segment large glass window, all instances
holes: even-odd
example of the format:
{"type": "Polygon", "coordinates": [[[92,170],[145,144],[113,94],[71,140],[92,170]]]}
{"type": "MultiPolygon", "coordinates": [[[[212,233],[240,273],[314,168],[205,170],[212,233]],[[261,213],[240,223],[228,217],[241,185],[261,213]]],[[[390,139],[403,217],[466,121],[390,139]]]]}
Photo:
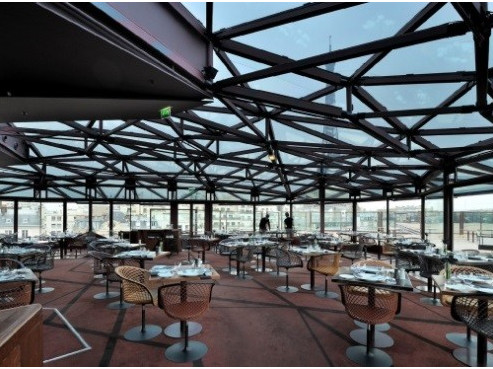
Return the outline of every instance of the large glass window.
{"type": "Polygon", "coordinates": [[[46,236],[53,236],[63,232],[63,203],[59,202],[55,203],[48,202],[41,204],[41,214],[40,212],[41,220],[41,235],[46,236]]]}
{"type": "Polygon", "coordinates": [[[130,231],[131,206],[127,203],[113,203],[113,234],[118,235],[120,231],[130,231]]]}
{"type": "Polygon", "coordinates": [[[320,227],[321,223],[320,218],[320,204],[294,204],[292,217],[293,217],[295,231],[302,232],[320,232],[320,227]]]}
{"type": "Polygon", "coordinates": [[[325,204],[325,210],[324,219],[325,225],[324,227],[325,233],[330,233],[331,231],[352,230],[352,203],[346,204],[325,204]]]}
{"type": "Polygon", "coordinates": [[[425,202],[425,233],[430,242],[438,245],[442,245],[443,235],[443,197],[439,197],[441,198],[429,199],[427,198],[425,202]]]}
{"type": "MultiPolygon", "coordinates": [[[[252,232],[254,228],[253,225],[253,206],[249,205],[239,205],[215,204],[213,205],[212,226],[214,232],[218,231],[237,232],[252,232]]],[[[256,221],[260,221],[259,217],[256,221]]]]}
{"type": "MultiPolygon", "coordinates": [[[[357,231],[368,232],[386,232],[386,211],[387,203],[384,199],[383,201],[376,201],[362,202],[358,203],[357,208],[357,231]]],[[[390,227],[391,234],[393,230],[392,223],[390,227]]]]}
{"type": "Polygon", "coordinates": [[[67,232],[77,234],[88,232],[89,228],[89,203],[83,203],[67,202],[67,232]]]}
{"type": "Polygon", "coordinates": [[[205,206],[202,204],[194,204],[192,209],[193,209],[192,215],[193,215],[192,227],[194,235],[195,234],[204,234],[205,232],[205,206]]]}
{"type": "Polygon", "coordinates": [[[109,222],[110,204],[104,204],[92,203],[92,220],[91,218],[92,225],[92,230],[100,235],[107,237],[110,237],[109,230],[109,222]]]}
{"type": "Polygon", "coordinates": [[[173,228],[171,224],[171,214],[170,205],[153,205],[148,207],[149,209],[149,215],[150,229],[168,229],[173,228]]]}
{"type": "Polygon", "coordinates": [[[421,199],[415,199],[411,200],[405,200],[389,201],[389,210],[391,234],[398,236],[408,236],[420,238],[421,236],[421,199]]]}
{"type": "Polygon", "coordinates": [[[41,225],[40,206],[41,206],[39,202],[19,202],[18,215],[19,219],[18,232],[18,237],[21,239],[27,239],[33,237],[39,237],[41,234],[41,225]]]}
{"type": "Polygon", "coordinates": [[[454,226],[453,230],[454,240],[454,250],[482,247],[493,247],[493,195],[488,194],[482,195],[458,197],[454,198],[454,226]]]}
{"type": "Polygon", "coordinates": [[[0,233],[5,234],[12,234],[14,230],[13,226],[14,226],[14,201],[0,201],[0,233]]]}
{"type": "Polygon", "coordinates": [[[190,221],[191,205],[189,204],[181,204],[183,205],[178,205],[178,228],[181,229],[182,233],[189,233],[191,230],[191,219],[190,221]]]}

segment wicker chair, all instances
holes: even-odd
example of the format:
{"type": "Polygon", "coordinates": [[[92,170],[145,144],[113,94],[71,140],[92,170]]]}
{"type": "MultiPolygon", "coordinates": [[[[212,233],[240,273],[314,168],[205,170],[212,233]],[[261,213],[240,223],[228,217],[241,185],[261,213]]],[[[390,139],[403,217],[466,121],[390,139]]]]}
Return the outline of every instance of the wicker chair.
{"type": "MultiPolygon", "coordinates": [[[[30,281],[12,281],[8,282],[0,283],[0,310],[26,305],[33,303],[35,294],[34,291],[34,283],[30,281]]],[[[19,261],[8,258],[0,258],[0,268],[7,268],[10,270],[23,268],[25,266],[19,261]]]]}
{"type": "Polygon", "coordinates": [[[328,291],[328,276],[334,276],[339,270],[339,266],[341,257],[341,253],[335,253],[333,254],[326,254],[310,258],[307,265],[307,269],[324,275],[325,279],[325,287],[323,291],[318,291],[314,294],[318,297],[325,298],[336,298],[339,296],[337,293],[328,291]]]}
{"type": "Polygon", "coordinates": [[[276,264],[278,268],[286,268],[286,285],[277,287],[277,290],[281,292],[293,293],[298,291],[298,288],[289,285],[289,269],[296,267],[303,267],[303,261],[300,256],[296,254],[289,251],[278,248],[278,256],[276,260],[276,264]]]}
{"type": "Polygon", "coordinates": [[[493,338],[493,321],[492,317],[493,305],[493,295],[489,294],[466,294],[454,296],[451,306],[451,314],[454,319],[464,322],[468,328],[476,332],[478,336],[477,341],[477,354],[476,358],[469,358],[468,363],[471,366],[476,366],[481,367],[493,365],[493,355],[488,353],[487,348],[487,339],[493,338]]]}
{"type": "Polygon", "coordinates": [[[363,258],[364,256],[364,252],[363,245],[361,244],[346,243],[342,245],[340,250],[342,258],[350,259],[352,264],[353,264],[355,260],[358,260],[363,258]]]}
{"type": "Polygon", "coordinates": [[[432,278],[433,275],[437,275],[443,270],[445,265],[443,261],[439,257],[423,254],[417,254],[420,262],[420,276],[427,278],[427,291],[430,292],[433,290],[433,297],[424,297],[420,299],[421,302],[428,305],[437,306],[442,306],[442,305],[437,297],[436,290],[436,286],[432,278]]]}
{"type": "Polygon", "coordinates": [[[184,282],[168,285],[160,286],[158,292],[158,304],[169,317],[180,320],[185,326],[185,334],[184,341],[173,345],[167,348],[165,352],[166,358],[174,362],[187,362],[197,360],[206,354],[208,349],[206,345],[201,342],[195,341],[189,341],[188,328],[188,320],[202,316],[208,308],[211,300],[212,292],[215,281],[198,281],[188,282],[184,282]]]}
{"type": "Polygon", "coordinates": [[[141,341],[154,338],[162,332],[162,327],[155,325],[146,325],[145,320],[145,305],[152,304],[157,306],[157,290],[152,288],[149,281],[150,279],[150,274],[147,270],[131,266],[118,266],[115,270],[116,274],[121,278],[122,282],[123,300],[128,303],[141,305],[141,325],[128,330],[124,335],[125,339],[132,341],[141,341]]]}
{"type": "Polygon", "coordinates": [[[106,289],[108,293],[108,283],[114,282],[119,283],[119,301],[112,302],[107,305],[107,308],[114,310],[122,310],[132,306],[132,304],[127,303],[123,301],[123,284],[122,280],[115,271],[118,266],[128,265],[127,266],[139,267],[139,261],[135,259],[127,258],[117,258],[110,256],[102,259],[102,263],[105,269],[106,283],[106,289]]]}
{"type": "Polygon", "coordinates": [[[34,300],[34,292],[33,283],[29,281],[12,281],[8,282],[4,282],[0,284],[0,310],[6,309],[32,304],[34,300]]]}
{"type": "Polygon", "coordinates": [[[392,265],[392,260],[395,258],[397,258],[397,251],[395,245],[390,242],[383,242],[382,247],[381,254],[384,256],[389,258],[390,265],[391,263],[392,265]]]}
{"type": "Polygon", "coordinates": [[[38,274],[39,286],[35,293],[48,293],[53,291],[55,289],[52,287],[43,287],[42,273],[45,271],[52,270],[54,267],[54,259],[55,253],[51,246],[45,245],[34,245],[33,247],[39,251],[31,257],[23,261],[24,266],[31,269],[33,272],[38,274]]]}
{"type": "Polygon", "coordinates": [[[361,366],[392,366],[392,360],[390,356],[383,351],[374,347],[375,331],[375,325],[390,322],[400,310],[400,303],[401,299],[399,293],[387,290],[364,286],[356,283],[340,284],[341,298],[346,311],[351,318],[366,323],[368,332],[366,346],[356,346],[350,347],[345,351],[348,358],[361,366]]]}
{"type": "Polygon", "coordinates": [[[22,262],[15,259],[9,258],[0,258],[0,268],[7,268],[11,270],[14,269],[18,269],[23,268],[25,267],[23,263],[22,262]]]}
{"type": "MultiPolygon", "coordinates": [[[[239,264],[242,264],[241,273],[241,275],[237,273],[237,277],[241,279],[252,279],[253,277],[249,275],[246,274],[245,265],[247,263],[251,261],[252,260],[255,249],[255,247],[242,247],[236,249],[236,253],[233,253],[230,258],[231,260],[239,262],[239,264]]],[[[239,273],[239,271],[236,272],[239,273]]]]}
{"type": "Polygon", "coordinates": [[[108,278],[108,268],[105,264],[105,259],[107,263],[109,261],[107,260],[113,256],[111,254],[99,251],[89,251],[88,253],[93,259],[93,270],[94,274],[98,275],[100,274],[104,276],[105,280],[105,292],[98,293],[93,296],[96,299],[108,299],[118,297],[120,293],[115,291],[109,291],[109,283],[113,281],[108,278]]]}
{"type": "MultiPolygon", "coordinates": [[[[476,347],[477,338],[471,334],[471,330],[468,326],[466,333],[452,332],[446,334],[446,338],[451,342],[461,347],[464,347],[469,349],[476,347]]],[[[453,265],[450,269],[452,275],[467,274],[481,275],[488,276],[493,278],[493,273],[480,268],[471,266],[467,266],[453,265]]],[[[440,300],[443,306],[451,306],[454,295],[445,293],[442,291],[440,295],[440,300]]],[[[493,349],[493,344],[489,343],[488,345],[489,349],[493,349]]],[[[440,272],[443,276],[444,271],[440,272]]]]}

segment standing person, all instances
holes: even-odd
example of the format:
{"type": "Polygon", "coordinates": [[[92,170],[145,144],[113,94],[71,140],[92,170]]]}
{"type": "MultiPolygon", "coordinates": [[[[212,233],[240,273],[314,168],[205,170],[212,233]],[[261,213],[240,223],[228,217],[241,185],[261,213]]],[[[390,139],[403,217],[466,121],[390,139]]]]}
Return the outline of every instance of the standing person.
{"type": "Polygon", "coordinates": [[[291,238],[293,233],[293,219],[290,215],[289,212],[286,212],[285,215],[284,223],[286,232],[288,238],[291,238]]]}
{"type": "Polygon", "coordinates": [[[266,213],[265,217],[261,218],[259,225],[260,232],[265,232],[268,230],[270,230],[270,224],[269,215],[267,214],[266,213]]]}

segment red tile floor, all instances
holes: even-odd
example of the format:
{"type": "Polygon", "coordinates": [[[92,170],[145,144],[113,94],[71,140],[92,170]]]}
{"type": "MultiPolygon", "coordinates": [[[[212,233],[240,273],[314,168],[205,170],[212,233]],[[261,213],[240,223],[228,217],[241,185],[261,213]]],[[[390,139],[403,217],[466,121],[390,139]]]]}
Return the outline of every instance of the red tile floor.
{"type": "MultiPolygon", "coordinates": [[[[301,290],[291,294],[277,292],[276,287],[284,284],[285,278],[249,270],[252,280],[240,280],[222,271],[221,278],[213,290],[211,308],[198,320],[204,328],[201,333],[191,338],[206,343],[209,352],[201,359],[190,363],[178,364],[168,361],[164,355],[165,349],[179,340],[161,335],[146,342],[128,342],[123,337],[125,331],[140,324],[141,316],[139,305],[125,310],[110,310],[105,307],[111,300],[97,300],[92,297],[105,289],[100,279],[93,277],[91,257],[85,256],[76,258],[56,260],[55,269],[42,274],[46,285],[56,288],[53,292],[36,296],[35,302],[44,306],[44,350],[45,366],[79,367],[84,366],[172,366],[238,367],[243,366],[294,366],[315,367],[330,366],[343,367],[356,365],[346,357],[345,350],[354,343],[348,334],[357,327],[346,313],[339,298],[334,300],[317,298],[312,291],[301,290]],[[51,308],[57,308],[91,348],[86,350],[51,308]]],[[[453,344],[446,340],[445,334],[452,331],[465,332],[465,325],[450,318],[450,308],[424,305],[420,302],[423,293],[404,293],[401,313],[390,323],[391,329],[387,332],[395,341],[392,347],[384,349],[392,358],[396,367],[446,366],[464,366],[452,357],[453,344]]],[[[156,306],[146,306],[147,323],[164,327],[175,322],[156,306]]],[[[290,284],[297,286],[308,283],[310,276],[305,267],[290,269],[290,284]]],[[[206,258],[218,271],[228,265],[227,257],[209,251],[206,258]]],[[[159,260],[160,263],[173,264],[186,258],[186,252],[159,260]]],[[[329,282],[329,290],[339,293],[337,285],[329,282]]],[[[323,286],[323,276],[316,275],[317,285],[323,286]]],[[[110,289],[117,290],[119,285],[113,284],[110,289]]],[[[147,268],[158,262],[147,262],[147,268]]],[[[423,282],[414,280],[417,285],[423,282]]]]}

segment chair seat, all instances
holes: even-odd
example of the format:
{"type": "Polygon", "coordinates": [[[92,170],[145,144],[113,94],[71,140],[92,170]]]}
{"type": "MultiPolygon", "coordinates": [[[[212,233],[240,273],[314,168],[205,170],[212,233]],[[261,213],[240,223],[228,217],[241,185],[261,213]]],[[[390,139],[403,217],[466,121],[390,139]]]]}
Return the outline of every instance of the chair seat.
{"type": "Polygon", "coordinates": [[[207,309],[210,304],[206,301],[192,301],[190,302],[184,302],[173,304],[168,305],[167,310],[167,314],[171,317],[175,319],[183,320],[187,320],[195,318],[201,316],[207,309]]]}
{"type": "Polygon", "coordinates": [[[354,303],[351,307],[351,314],[349,314],[352,318],[365,323],[374,325],[383,323],[387,323],[388,321],[392,320],[395,315],[395,311],[390,310],[387,308],[382,308],[374,306],[362,305],[354,305],[354,303]]]}

